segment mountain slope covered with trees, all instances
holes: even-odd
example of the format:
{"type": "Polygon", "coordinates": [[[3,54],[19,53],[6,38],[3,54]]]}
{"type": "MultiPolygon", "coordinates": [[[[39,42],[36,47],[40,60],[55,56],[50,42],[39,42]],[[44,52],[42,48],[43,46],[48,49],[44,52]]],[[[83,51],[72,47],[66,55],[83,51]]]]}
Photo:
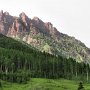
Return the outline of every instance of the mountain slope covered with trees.
{"type": "Polygon", "coordinates": [[[67,58],[60,56],[58,56],[43,52],[43,53],[34,49],[32,49],[28,46],[20,42],[5,36],[1,34],[0,35],[0,39],[3,39],[0,42],[0,79],[12,82],[25,83],[31,78],[33,77],[36,78],[40,77],[43,78],[57,78],[74,79],[78,79],[82,80],[82,76],[83,78],[83,80],[89,81],[90,70],[89,65],[84,63],[85,62],[80,63],[76,62],[77,61],[71,58],[67,58]],[[13,44],[14,42],[14,46],[13,44]]]}
{"type": "Polygon", "coordinates": [[[56,55],[61,55],[67,58],[71,58],[70,57],[75,59],[79,62],[81,62],[90,63],[90,49],[85,46],[81,41],[77,40],[73,37],[71,37],[65,34],[61,33],[49,22],[44,22],[40,19],[37,17],[32,18],[34,19],[29,18],[23,11],[19,16],[20,17],[11,16],[8,12],[4,12],[2,10],[0,13],[0,33],[1,33],[9,37],[11,37],[15,39],[21,41],[25,41],[23,42],[27,43],[33,47],[39,50],[40,51],[44,52],[44,51],[51,54],[56,55]]]}

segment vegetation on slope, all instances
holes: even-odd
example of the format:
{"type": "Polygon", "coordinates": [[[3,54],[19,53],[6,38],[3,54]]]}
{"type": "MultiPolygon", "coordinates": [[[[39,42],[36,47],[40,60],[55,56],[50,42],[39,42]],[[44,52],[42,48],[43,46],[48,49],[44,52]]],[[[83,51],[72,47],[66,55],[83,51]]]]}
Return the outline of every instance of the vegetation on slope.
{"type": "Polygon", "coordinates": [[[33,47],[34,44],[35,48],[36,48],[41,51],[43,51],[54,54],[59,55],[61,55],[68,58],[71,57],[75,59],[79,62],[83,62],[83,61],[87,63],[90,63],[90,49],[85,46],[85,44],[78,40],[73,37],[71,37],[65,34],[60,33],[59,37],[58,35],[55,36],[51,35],[53,36],[48,36],[43,33],[40,32],[34,36],[30,36],[34,39],[32,40],[36,39],[38,43],[39,42],[41,43],[38,44],[37,42],[36,44],[30,43],[33,47]],[[44,48],[46,44],[50,47],[46,49],[44,48]]]}
{"type": "Polygon", "coordinates": [[[68,58],[68,59],[64,57],[60,56],[56,56],[43,52],[43,53],[33,50],[27,46],[19,42],[7,37],[1,36],[2,40],[3,39],[0,45],[1,45],[0,50],[0,79],[12,82],[22,83],[26,83],[29,79],[30,77],[34,77],[39,78],[37,77],[48,78],[58,78],[75,79],[82,79],[83,76],[83,80],[89,81],[90,70],[89,65],[82,62],[83,63],[78,63],[74,60],[72,58],[68,58]],[[6,48],[9,47],[11,48],[6,48]],[[13,44],[14,43],[16,44],[13,44]],[[7,45],[9,46],[6,46],[7,45]],[[19,47],[21,48],[18,48],[19,47]]]}
{"type": "MultiPolygon", "coordinates": [[[[23,41],[29,44],[35,48],[36,48],[40,51],[44,51],[49,53],[52,54],[56,55],[60,55],[64,56],[68,58],[71,57],[75,59],[79,62],[85,61],[83,62],[87,63],[90,63],[90,49],[85,46],[82,42],[78,40],[73,37],[71,37],[65,34],[61,33],[54,27],[52,23],[48,22],[44,22],[40,19],[37,17],[33,17],[35,18],[31,19],[23,12],[18,16],[20,17],[11,16],[10,14],[6,15],[8,14],[2,10],[0,13],[1,20],[0,21],[0,33],[1,33],[9,37],[11,37],[20,41],[23,41]]],[[[9,46],[8,48],[10,48],[9,46]]],[[[20,46],[19,47],[20,49],[20,46]]]]}
{"type": "Polygon", "coordinates": [[[0,35],[0,46],[1,48],[10,49],[16,50],[28,53],[33,52],[33,49],[35,48],[31,47],[29,46],[31,45],[28,45],[23,42],[17,41],[11,38],[5,36],[1,34],[0,35]]]}

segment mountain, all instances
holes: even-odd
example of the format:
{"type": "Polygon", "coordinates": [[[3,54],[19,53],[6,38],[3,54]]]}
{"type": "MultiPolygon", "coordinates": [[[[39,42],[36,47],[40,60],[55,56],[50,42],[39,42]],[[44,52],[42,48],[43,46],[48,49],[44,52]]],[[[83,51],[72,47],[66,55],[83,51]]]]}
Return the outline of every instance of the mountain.
{"type": "Polygon", "coordinates": [[[76,62],[73,58],[68,58],[68,59],[64,57],[58,55],[58,56],[43,52],[43,53],[39,51],[27,44],[26,44],[23,42],[18,41],[4,35],[0,34],[0,79],[5,81],[21,83],[28,83],[26,82],[30,79],[31,82],[31,78],[48,78],[57,79],[61,78],[70,79],[82,80],[82,76],[84,81],[89,80],[90,70],[89,64],[85,64],[84,62],[80,63],[76,62]],[[87,76],[87,80],[86,78],[87,76]]]}
{"type": "Polygon", "coordinates": [[[60,55],[64,56],[68,58],[71,57],[75,59],[79,62],[85,61],[83,62],[89,63],[90,61],[90,49],[85,46],[82,42],[78,40],[73,37],[67,35],[59,32],[53,25],[52,23],[48,22],[44,22],[40,19],[37,17],[32,18],[34,19],[29,18],[23,11],[19,16],[20,17],[13,16],[11,15],[7,12],[3,12],[3,9],[0,13],[0,33],[2,33],[2,34],[20,41],[24,41],[24,42],[41,51],[44,52],[44,51],[48,53],[56,55],[60,55]]]}

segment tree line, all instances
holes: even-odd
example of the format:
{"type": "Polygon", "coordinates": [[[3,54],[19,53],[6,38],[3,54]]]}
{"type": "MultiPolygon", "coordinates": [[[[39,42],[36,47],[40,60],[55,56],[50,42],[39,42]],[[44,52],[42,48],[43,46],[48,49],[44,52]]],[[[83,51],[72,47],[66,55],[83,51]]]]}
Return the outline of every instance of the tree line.
{"type": "Polygon", "coordinates": [[[85,81],[86,79],[88,82],[89,78],[90,70],[89,65],[84,63],[85,62],[80,63],[76,62],[77,61],[71,58],[68,59],[61,56],[50,55],[50,54],[43,52],[44,53],[38,52],[36,52],[34,51],[30,53],[28,53],[16,50],[10,49],[8,49],[0,48],[0,79],[13,82],[17,82],[22,83],[20,82],[25,82],[30,79],[29,78],[33,77],[48,78],[61,78],[72,79],[76,79],[81,78],[81,79],[85,77],[85,81]]]}

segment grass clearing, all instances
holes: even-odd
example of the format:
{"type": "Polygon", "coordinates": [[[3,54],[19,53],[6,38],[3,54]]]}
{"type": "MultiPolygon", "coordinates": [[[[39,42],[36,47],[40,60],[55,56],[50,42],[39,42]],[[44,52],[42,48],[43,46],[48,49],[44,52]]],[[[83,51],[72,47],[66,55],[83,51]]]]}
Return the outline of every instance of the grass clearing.
{"type": "MultiPolygon", "coordinates": [[[[2,89],[0,90],[77,90],[78,86],[78,84],[79,82],[69,80],[63,79],[57,79],[59,80],[55,79],[50,79],[36,78],[32,78],[31,80],[26,83],[28,84],[23,84],[13,83],[2,81],[2,89]]],[[[90,84],[83,84],[83,85],[85,88],[85,90],[90,90],[90,84]]]]}

